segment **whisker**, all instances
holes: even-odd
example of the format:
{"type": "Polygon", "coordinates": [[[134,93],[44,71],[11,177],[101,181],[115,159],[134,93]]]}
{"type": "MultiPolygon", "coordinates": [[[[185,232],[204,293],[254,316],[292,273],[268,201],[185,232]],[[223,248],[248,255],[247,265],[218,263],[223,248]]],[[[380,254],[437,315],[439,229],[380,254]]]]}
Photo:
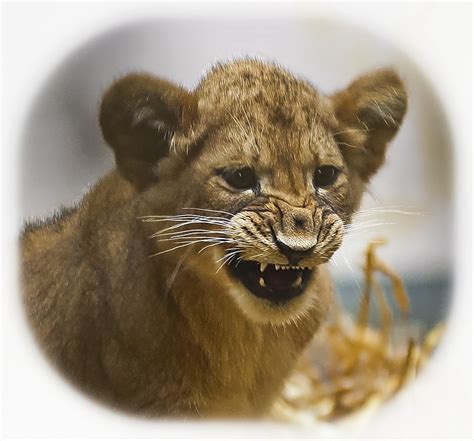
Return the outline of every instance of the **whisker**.
{"type": "Polygon", "coordinates": [[[237,248],[232,248],[228,250],[227,250],[223,257],[220,258],[215,262],[218,263],[224,259],[225,259],[230,255],[234,256],[240,253],[241,251],[241,249],[237,248]],[[230,252],[228,251],[233,250],[230,252]]]}
{"type": "Polygon", "coordinates": [[[227,256],[227,259],[222,262],[222,263],[216,271],[215,275],[216,274],[217,274],[223,266],[230,262],[232,260],[233,256],[234,255],[227,256]]]}
{"type": "Polygon", "coordinates": [[[191,221],[218,222],[227,225],[231,224],[229,219],[217,216],[210,216],[187,214],[179,214],[177,215],[152,215],[142,216],[138,218],[145,222],[168,222],[191,221]]]}
{"type": "Polygon", "coordinates": [[[150,238],[158,238],[155,240],[173,240],[197,237],[216,238],[220,237],[227,238],[233,237],[231,235],[225,232],[221,231],[212,231],[197,232],[187,233],[185,229],[185,231],[181,231],[170,233],[157,234],[153,234],[150,238]]]}
{"type": "Polygon", "coordinates": [[[360,210],[354,215],[356,216],[361,215],[385,213],[393,214],[414,215],[424,215],[427,213],[416,211],[409,211],[405,209],[412,208],[416,207],[404,206],[406,207],[400,206],[389,206],[385,207],[381,207],[376,207],[360,210]]]}
{"type": "Polygon", "coordinates": [[[248,260],[252,260],[256,258],[264,255],[268,253],[264,252],[263,252],[261,253],[256,255],[250,256],[248,260]]]}
{"type": "Polygon", "coordinates": [[[228,225],[219,224],[215,223],[207,222],[203,222],[187,221],[179,224],[168,227],[158,231],[158,232],[154,234],[160,234],[164,232],[174,230],[182,227],[188,225],[197,224],[201,225],[200,224],[204,225],[204,224],[227,227],[228,225]]]}
{"type": "Polygon", "coordinates": [[[376,223],[373,223],[364,225],[360,225],[352,226],[345,227],[345,233],[350,233],[367,229],[372,228],[383,226],[396,225],[396,223],[394,222],[380,222],[376,223]]]}
{"type": "MultiPolygon", "coordinates": [[[[184,242],[186,243],[181,243],[173,248],[164,250],[151,255],[148,257],[153,257],[167,253],[184,247],[199,243],[208,242],[212,241],[210,240],[194,240],[196,241],[184,242]]],[[[214,241],[211,242],[216,245],[220,243],[225,243],[223,242],[219,242],[215,243],[214,241]]]]}
{"type": "Polygon", "coordinates": [[[225,211],[221,210],[209,209],[200,208],[184,207],[183,210],[193,210],[209,212],[225,214],[228,215],[232,216],[235,214],[225,211]]]}
{"type": "MultiPolygon", "coordinates": [[[[199,250],[198,253],[199,254],[206,249],[219,244],[221,243],[219,242],[214,244],[208,245],[207,245],[199,250]]],[[[233,242],[235,243],[239,243],[235,240],[233,242]]],[[[234,248],[229,248],[232,249],[234,248]]]]}
{"type": "MultiPolygon", "coordinates": [[[[183,223],[176,225],[171,226],[158,231],[159,232],[154,233],[154,236],[157,236],[168,231],[170,231],[178,229],[184,226],[193,224],[195,222],[183,222],[183,223]]],[[[176,234],[176,232],[171,233],[174,234],[176,234]]]]}
{"type": "Polygon", "coordinates": [[[369,225],[374,223],[381,222],[381,220],[379,219],[370,219],[368,220],[354,221],[351,223],[345,226],[349,228],[355,226],[369,225]]]}
{"type": "Polygon", "coordinates": [[[188,255],[190,250],[187,250],[178,260],[174,270],[170,277],[167,281],[167,290],[165,295],[167,296],[171,290],[173,284],[175,280],[177,275],[181,268],[183,264],[185,259],[188,255]]]}
{"type": "Polygon", "coordinates": [[[235,243],[235,240],[228,238],[218,238],[198,237],[191,237],[186,240],[185,238],[181,239],[168,239],[170,238],[163,239],[157,239],[156,242],[174,242],[178,244],[190,243],[191,242],[195,243],[200,242],[206,243],[210,242],[215,243],[235,243]]]}
{"type": "Polygon", "coordinates": [[[153,257],[170,252],[171,252],[178,249],[182,248],[189,245],[190,244],[185,244],[187,245],[181,245],[174,247],[173,248],[162,251],[159,252],[151,255],[148,257],[153,257]]]}
{"type": "Polygon", "coordinates": [[[225,260],[227,260],[230,258],[228,257],[233,257],[237,255],[240,252],[238,251],[234,251],[234,252],[226,254],[222,257],[215,261],[216,264],[225,260]]]}
{"type": "Polygon", "coordinates": [[[161,233],[163,234],[154,233],[151,237],[163,236],[184,235],[199,234],[203,233],[208,234],[226,234],[228,231],[229,233],[232,231],[225,229],[219,229],[215,230],[211,229],[189,229],[191,230],[187,230],[176,232],[176,231],[161,233]]]}

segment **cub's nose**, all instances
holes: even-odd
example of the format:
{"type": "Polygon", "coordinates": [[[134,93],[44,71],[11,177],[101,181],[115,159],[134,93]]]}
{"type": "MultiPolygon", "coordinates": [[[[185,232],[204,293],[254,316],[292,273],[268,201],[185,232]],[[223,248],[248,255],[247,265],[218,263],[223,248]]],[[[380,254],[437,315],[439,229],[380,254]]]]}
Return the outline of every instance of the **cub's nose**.
{"type": "Polygon", "coordinates": [[[276,244],[281,252],[288,258],[289,265],[296,266],[303,258],[307,257],[312,254],[316,245],[316,239],[313,240],[309,239],[303,239],[299,240],[290,238],[283,235],[277,235],[275,239],[276,244]]]}
{"type": "Polygon", "coordinates": [[[280,225],[275,224],[274,235],[275,242],[281,252],[287,257],[289,264],[295,266],[304,258],[312,254],[317,243],[317,236],[313,216],[313,210],[309,208],[295,207],[288,204],[284,204],[279,200],[279,205],[282,216],[280,225]]]}

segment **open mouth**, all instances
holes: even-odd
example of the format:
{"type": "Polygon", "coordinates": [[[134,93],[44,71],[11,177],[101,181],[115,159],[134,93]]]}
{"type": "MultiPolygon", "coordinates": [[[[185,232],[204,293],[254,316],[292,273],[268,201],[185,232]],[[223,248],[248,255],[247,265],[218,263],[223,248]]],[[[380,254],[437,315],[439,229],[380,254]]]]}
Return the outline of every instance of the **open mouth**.
{"type": "Polygon", "coordinates": [[[254,295],[260,298],[264,298],[275,303],[282,303],[300,295],[304,292],[313,270],[309,268],[268,264],[247,260],[241,260],[239,261],[233,261],[229,266],[231,274],[240,280],[243,285],[254,295]]]}

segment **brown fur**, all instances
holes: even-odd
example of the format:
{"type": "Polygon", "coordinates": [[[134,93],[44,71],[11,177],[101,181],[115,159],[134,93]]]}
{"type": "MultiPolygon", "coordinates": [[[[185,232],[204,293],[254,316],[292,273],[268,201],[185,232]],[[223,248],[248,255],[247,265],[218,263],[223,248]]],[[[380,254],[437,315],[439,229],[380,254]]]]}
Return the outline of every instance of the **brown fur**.
{"type": "Polygon", "coordinates": [[[146,74],[134,74],[114,82],[103,98],[100,120],[105,139],[115,152],[118,168],[100,180],[76,208],[43,223],[27,226],[22,236],[23,280],[26,309],[37,338],[53,362],[71,380],[92,395],[118,408],[149,415],[194,416],[258,416],[268,411],[298,357],[316,331],[330,304],[330,282],[324,264],[341,243],[344,228],[357,208],[368,180],[383,162],[387,142],[394,136],[406,110],[406,95],[399,77],[390,70],[381,70],[361,78],[332,97],[320,96],[310,84],[295,77],[279,67],[253,60],[244,60],[214,67],[192,93],[165,81],[146,74]],[[275,246],[270,231],[295,245],[318,240],[314,253],[302,262],[318,271],[303,295],[283,305],[273,305],[248,293],[224,268],[215,273],[229,245],[211,246],[199,254],[202,243],[157,255],[175,246],[172,242],[153,240],[150,235],[174,223],[143,222],[142,216],[192,214],[226,219],[228,238],[239,245],[243,256],[266,262],[286,264],[287,260],[275,246]],[[259,190],[236,191],[227,185],[216,170],[245,165],[253,167],[260,179],[259,190]],[[311,178],[316,168],[329,163],[343,170],[332,188],[314,189],[311,178]]]}

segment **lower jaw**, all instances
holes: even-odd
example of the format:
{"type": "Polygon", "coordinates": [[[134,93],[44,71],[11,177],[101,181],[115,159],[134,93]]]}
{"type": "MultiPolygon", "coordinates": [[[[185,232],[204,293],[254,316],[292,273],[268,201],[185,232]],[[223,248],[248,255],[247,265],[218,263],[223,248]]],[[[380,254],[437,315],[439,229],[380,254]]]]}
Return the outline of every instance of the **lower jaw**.
{"type": "Polygon", "coordinates": [[[304,293],[315,271],[309,268],[301,269],[284,269],[276,270],[273,265],[262,273],[259,270],[259,263],[250,261],[242,261],[229,265],[229,271],[232,277],[242,284],[251,295],[255,297],[263,300],[276,306],[288,304],[291,300],[301,297],[304,293]]]}

